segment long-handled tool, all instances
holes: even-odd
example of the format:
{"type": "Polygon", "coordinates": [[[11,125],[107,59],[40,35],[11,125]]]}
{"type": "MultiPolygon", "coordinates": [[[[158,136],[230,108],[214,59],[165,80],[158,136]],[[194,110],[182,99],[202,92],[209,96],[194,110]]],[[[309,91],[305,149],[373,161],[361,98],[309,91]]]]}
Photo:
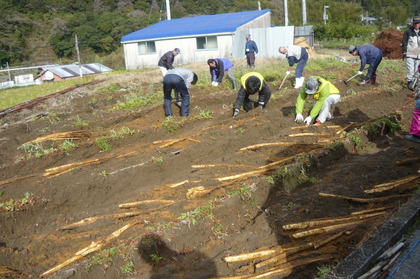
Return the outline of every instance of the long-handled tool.
{"type": "Polygon", "coordinates": [[[359,75],[358,73],[356,74],[347,80],[342,81],[344,82],[344,84],[348,85],[348,82],[359,75]]]}
{"type": "Polygon", "coordinates": [[[278,89],[280,90],[285,81],[289,74],[286,74],[286,75],[283,80],[278,89]]]}

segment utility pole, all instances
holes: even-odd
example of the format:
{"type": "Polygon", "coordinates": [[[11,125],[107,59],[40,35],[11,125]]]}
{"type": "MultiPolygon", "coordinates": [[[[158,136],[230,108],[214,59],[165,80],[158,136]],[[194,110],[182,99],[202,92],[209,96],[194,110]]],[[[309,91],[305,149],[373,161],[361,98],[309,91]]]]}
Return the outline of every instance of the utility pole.
{"type": "Polygon", "coordinates": [[[285,21],[285,26],[288,26],[288,0],[284,0],[284,5],[285,21]]]}
{"type": "Polygon", "coordinates": [[[261,10],[261,4],[259,0],[258,3],[258,10],[261,10]]]}
{"type": "Polygon", "coordinates": [[[82,69],[80,61],[80,57],[78,43],[77,35],[75,35],[75,43],[77,55],[78,60],[79,68],[80,77],[83,77],[82,69]]]}
{"type": "Polygon", "coordinates": [[[305,26],[307,21],[306,5],[306,0],[302,0],[302,25],[305,26]]]}
{"type": "Polygon", "coordinates": [[[11,81],[10,69],[9,66],[8,62],[6,62],[6,66],[7,68],[9,81],[11,81]]]}
{"type": "Polygon", "coordinates": [[[328,19],[327,8],[328,10],[329,6],[324,5],[323,20],[324,18],[324,24],[325,26],[328,19]]]}
{"type": "Polygon", "coordinates": [[[167,20],[171,20],[171,16],[170,5],[169,0],[166,0],[166,4],[167,16],[167,20]]]}

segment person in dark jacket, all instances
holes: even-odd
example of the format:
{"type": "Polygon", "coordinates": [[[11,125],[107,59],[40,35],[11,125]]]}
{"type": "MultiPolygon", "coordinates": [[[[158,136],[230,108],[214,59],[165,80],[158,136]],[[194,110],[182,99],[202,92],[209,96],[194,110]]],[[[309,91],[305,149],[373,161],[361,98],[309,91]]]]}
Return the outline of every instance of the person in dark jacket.
{"type": "Polygon", "coordinates": [[[369,65],[368,72],[363,81],[357,84],[361,85],[368,84],[374,85],[376,82],[376,71],[382,59],[382,50],[374,46],[370,45],[363,45],[358,47],[351,45],[348,52],[354,56],[359,55],[361,62],[360,68],[358,72],[359,75],[363,74],[364,69],[367,64],[369,65]]]}
{"type": "MultiPolygon", "coordinates": [[[[165,76],[170,69],[174,69],[173,63],[175,58],[179,53],[180,55],[180,50],[179,48],[175,48],[174,50],[166,52],[160,59],[158,63],[158,65],[162,73],[162,76],[165,77],[165,76]]],[[[175,102],[178,107],[181,107],[181,97],[179,92],[176,88],[174,91],[176,101],[175,102]]]]}
{"type": "Polygon", "coordinates": [[[265,81],[263,76],[259,73],[255,72],[250,72],[241,77],[241,86],[238,92],[238,95],[234,107],[233,113],[233,117],[236,117],[238,114],[241,106],[243,105],[244,110],[247,112],[258,106],[259,106],[262,112],[266,112],[265,108],[271,96],[271,91],[265,81]],[[255,94],[258,93],[258,101],[250,100],[249,96],[255,94]]]}
{"type": "Polygon", "coordinates": [[[180,50],[179,48],[175,48],[174,50],[166,52],[160,59],[158,63],[158,67],[159,66],[163,76],[165,76],[168,70],[172,69],[174,68],[173,63],[176,55],[180,54],[180,50]]]}
{"type": "Polygon", "coordinates": [[[246,35],[245,53],[247,60],[247,65],[252,68],[255,67],[255,54],[258,53],[258,48],[256,42],[251,39],[251,35],[249,34],[246,35]]]}
{"type": "Polygon", "coordinates": [[[401,46],[402,46],[402,50],[403,58],[406,63],[406,68],[407,72],[406,77],[407,81],[407,85],[410,89],[414,89],[413,81],[418,67],[420,63],[420,15],[418,16],[414,16],[412,20],[413,25],[408,29],[404,33],[401,46]]]}
{"type": "Polygon", "coordinates": [[[198,81],[198,76],[193,72],[191,70],[179,68],[175,68],[168,71],[163,80],[164,103],[165,115],[167,117],[172,116],[172,110],[171,106],[172,100],[172,89],[179,92],[181,96],[182,100],[180,105],[181,111],[180,115],[184,117],[189,116],[190,108],[190,97],[189,88],[193,85],[198,81]]]}
{"type": "Polygon", "coordinates": [[[225,58],[217,58],[215,59],[209,59],[207,62],[210,68],[210,71],[212,83],[213,86],[218,86],[222,81],[226,70],[228,74],[228,76],[232,82],[233,86],[233,89],[237,89],[237,86],[235,78],[233,74],[233,68],[234,64],[229,60],[225,58]]]}

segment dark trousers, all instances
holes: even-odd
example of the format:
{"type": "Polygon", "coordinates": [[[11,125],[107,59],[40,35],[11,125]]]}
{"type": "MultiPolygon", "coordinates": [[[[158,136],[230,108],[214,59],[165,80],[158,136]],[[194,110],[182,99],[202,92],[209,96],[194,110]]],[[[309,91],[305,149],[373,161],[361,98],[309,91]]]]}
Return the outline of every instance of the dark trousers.
{"type": "Polygon", "coordinates": [[[179,91],[182,99],[181,109],[180,116],[189,116],[190,106],[190,95],[187,87],[186,86],[184,80],[180,76],[172,74],[167,74],[164,78],[163,82],[164,102],[165,116],[172,116],[172,89],[179,91]]]}
{"type": "Polygon", "coordinates": [[[366,74],[365,80],[369,80],[369,79],[377,77],[376,76],[376,71],[382,59],[382,55],[380,55],[375,58],[375,60],[369,66],[367,76],[366,74]]]}
{"type": "Polygon", "coordinates": [[[302,47],[301,57],[298,61],[298,63],[295,71],[296,77],[297,78],[301,78],[303,73],[304,68],[308,60],[308,55],[307,51],[303,48],[302,47]]]}
{"type": "Polygon", "coordinates": [[[255,62],[255,53],[253,52],[248,52],[247,54],[246,52],[247,64],[250,67],[254,67],[255,65],[254,66],[255,62]]]}

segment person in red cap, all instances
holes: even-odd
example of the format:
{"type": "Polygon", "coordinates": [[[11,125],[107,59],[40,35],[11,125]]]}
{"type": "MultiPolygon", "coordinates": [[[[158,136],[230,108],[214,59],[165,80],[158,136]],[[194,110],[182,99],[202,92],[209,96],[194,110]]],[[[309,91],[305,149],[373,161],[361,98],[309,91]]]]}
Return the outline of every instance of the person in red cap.
{"type": "Polygon", "coordinates": [[[407,72],[406,77],[407,81],[407,85],[410,89],[414,90],[413,80],[417,69],[420,63],[420,15],[413,17],[412,21],[413,25],[408,29],[404,33],[401,46],[402,48],[403,59],[406,63],[406,68],[407,72]]]}

